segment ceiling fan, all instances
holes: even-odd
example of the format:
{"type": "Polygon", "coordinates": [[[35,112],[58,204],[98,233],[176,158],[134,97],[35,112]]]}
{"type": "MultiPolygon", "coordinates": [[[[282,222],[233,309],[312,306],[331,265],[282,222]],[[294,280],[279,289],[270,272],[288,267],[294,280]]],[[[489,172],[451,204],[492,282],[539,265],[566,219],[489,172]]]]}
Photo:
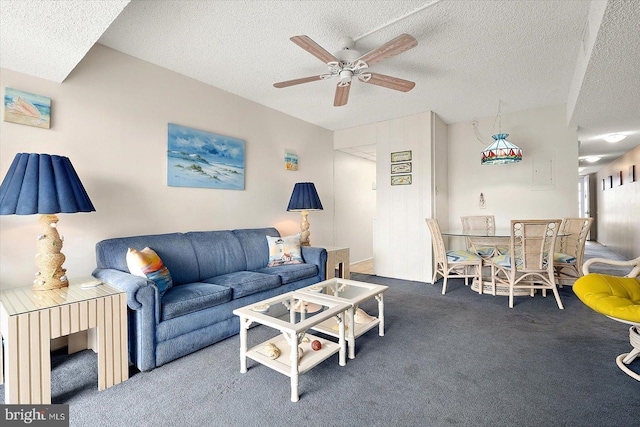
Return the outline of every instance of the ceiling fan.
{"type": "Polygon", "coordinates": [[[290,40],[322,61],[329,67],[329,73],[276,83],[275,88],[282,88],[315,81],[328,79],[334,77],[339,77],[334,100],[334,106],[342,106],[347,104],[350,89],[353,77],[357,77],[360,81],[404,92],[408,92],[415,86],[415,82],[368,71],[369,67],[378,62],[406,51],[417,45],[417,40],[409,34],[403,34],[363,55],[353,48],[355,42],[351,39],[341,39],[342,50],[333,55],[319,45],[306,35],[292,36],[290,40]]]}

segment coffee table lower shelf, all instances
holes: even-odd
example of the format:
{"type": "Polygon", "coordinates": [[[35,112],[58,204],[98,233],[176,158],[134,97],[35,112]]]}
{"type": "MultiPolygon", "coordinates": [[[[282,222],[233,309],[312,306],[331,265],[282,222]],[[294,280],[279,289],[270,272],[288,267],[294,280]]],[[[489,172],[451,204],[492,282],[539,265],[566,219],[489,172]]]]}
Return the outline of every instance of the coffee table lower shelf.
{"type": "MultiPolygon", "coordinates": [[[[311,328],[314,330],[339,339],[338,322],[333,318],[324,321],[311,328]]],[[[379,325],[380,321],[377,317],[373,320],[366,323],[355,323],[355,326],[352,337],[357,338],[371,329],[379,325]]],[[[352,325],[348,322],[345,326],[345,334],[351,337],[349,329],[352,325]]]]}
{"type": "MultiPolygon", "coordinates": [[[[259,363],[269,367],[284,375],[291,377],[291,369],[290,346],[286,339],[282,336],[277,336],[249,349],[246,354],[247,357],[259,363]],[[266,355],[265,346],[270,343],[273,344],[280,350],[279,358],[273,359],[266,355]]],[[[304,373],[325,360],[334,354],[339,352],[340,348],[339,344],[333,342],[307,333],[305,337],[309,338],[309,342],[305,342],[298,345],[303,351],[303,355],[299,358],[298,369],[299,374],[304,373]],[[321,341],[322,347],[319,351],[314,351],[311,347],[311,343],[315,340],[321,341]]]]}

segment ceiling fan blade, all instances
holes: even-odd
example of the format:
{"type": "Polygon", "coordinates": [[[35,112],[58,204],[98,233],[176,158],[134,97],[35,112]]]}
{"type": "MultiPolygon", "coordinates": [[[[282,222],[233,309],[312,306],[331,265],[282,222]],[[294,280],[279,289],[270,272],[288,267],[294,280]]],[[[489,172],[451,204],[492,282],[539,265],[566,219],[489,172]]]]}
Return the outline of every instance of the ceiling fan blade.
{"type": "Polygon", "coordinates": [[[400,91],[405,92],[409,91],[415,87],[415,83],[411,81],[376,73],[368,73],[363,76],[359,79],[363,82],[376,85],[391,89],[400,91]],[[365,76],[370,75],[371,77],[367,79],[365,76]]]}
{"type": "Polygon", "coordinates": [[[306,35],[292,36],[290,40],[319,59],[324,63],[335,62],[339,62],[339,60],[333,55],[327,51],[306,35]]]}
{"type": "Polygon", "coordinates": [[[382,60],[396,55],[415,47],[418,43],[416,39],[410,35],[406,34],[403,34],[358,58],[370,66],[382,60]]]}
{"type": "Polygon", "coordinates": [[[349,85],[340,86],[339,84],[336,88],[336,91],[334,101],[334,105],[335,107],[347,105],[351,84],[347,84],[349,85]]]}
{"type": "Polygon", "coordinates": [[[323,75],[316,75],[318,76],[314,76],[296,79],[287,81],[279,82],[274,84],[274,87],[278,88],[282,88],[291,86],[310,82],[324,79],[323,75]]]}

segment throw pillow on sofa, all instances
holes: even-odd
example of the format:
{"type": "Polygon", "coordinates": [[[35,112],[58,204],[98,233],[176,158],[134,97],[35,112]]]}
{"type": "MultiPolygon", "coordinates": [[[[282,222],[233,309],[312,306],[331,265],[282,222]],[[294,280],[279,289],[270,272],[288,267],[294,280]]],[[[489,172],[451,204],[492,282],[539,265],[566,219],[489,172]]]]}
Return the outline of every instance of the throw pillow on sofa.
{"type": "Polygon", "coordinates": [[[289,264],[299,264],[304,263],[301,253],[300,244],[300,234],[298,234],[293,236],[277,237],[266,236],[269,247],[269,261],[267,266],[270,267],[289,264]]]}
{"type": "Polygon", "coordinates": [[[129,247],[126,256],[126,260],[129,271],[133,275],[146,278],[153,281],[157,286],[161,297],[173,284],[171,276],[169,272],[156,252],[148,247],[140,251],[129,247]]]}

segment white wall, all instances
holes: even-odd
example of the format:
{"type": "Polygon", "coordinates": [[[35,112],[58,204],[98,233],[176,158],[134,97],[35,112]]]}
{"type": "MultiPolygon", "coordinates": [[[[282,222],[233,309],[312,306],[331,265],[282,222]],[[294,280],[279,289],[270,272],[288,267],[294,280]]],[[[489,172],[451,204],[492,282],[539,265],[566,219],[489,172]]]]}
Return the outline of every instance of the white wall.
{"type": "Polygon", "coordinates": [[[597,201],[598,242],[608,246],[617,253],[630,259],[640,256],[640,146],[639,146],[602,168],[597,174],[597,181],[596,185],[597,201]],[[629,167],[635,165],[636,182],[632,182],[629,178],[629,167]],[[602,180],[608,183],[608,176],[612,176],[613,188],[606,185],[606,189],[602,192],[602,180]],[[622,185],[618,185],[618,175],[622,171],[622,185]]]}
{"type": "Polygon", "coordinates": [[[449,228],[449,194],[448,171],[449,158],[448,155],[448,125],[438,116],[432,112],[432,137],[433,145],[434,166],[432,170],[434,187],[432,190],[433,194],[434,206],[432,217],[437,219],[442,230],[449,228]]]}
{"type": "MultiPolygon", "coordinates": [[[[323,211],[311,212],[312,239],[333,244],[334,223],[333,144],[332,132],[183,76],[97,44],[63,83],[59,84],[2,69],[0,73],[0,85],[50,97],[52,101],[52,128],[48,130],[0,121],[0,173],[3,177],[17,152],[60,154],[69,157],[80,177],[96,209],[94,213],[60,214],[59,231],[65,237],[64,250],[69,277],[88,276],[95,266],[94,243],[109,237],[182,231],[274,226],[283,234],[297,233],[301,214],[285,211],[295,182],[314,181],[324,207],[323,211]],[[169,122],[244,139],[246,143],[246,171],[244,191],[176,187],[167,187],[167,126],[169,122]],[[284,170],[284,148],[294,148],[299,156],[299,172],[284,170]]],[[[0,216],[0,281],[2,288],[31,284],[35,270],[36,237],[40,232],[36,215],[22,216],[0,216]]]]}
{"type": "Polygon", "coordinates": [[[374,231],[374,270],[377,275],[427,282],[431,280],[431,246],[429,234],[424,219],[431,216],[433,211],[432,194],[433,183],[432,170],[432,123],[431,111],[415,115],[334,132],[334,144],[336,148],[376,144],[377,149],[376,176],[377,185],[376,198],[377,210],[374,231]],[[394,152],[412,150],[412,185],[390,186],[390,154],[394,152]]]}
{"type": "Polygon", "coordinates": [[[345,246],[350,248],[350,262],[354,263],[371,259],[373,255],[373,230],[376,211],[376,192],[372,187],[376,179],[376,162],[352,155],[336,150],[334,155],[335,211],[334,223],[335,227],[335,246],[345,246]]]}
{"type": "MultiPolygon", "coordinates": [[[[449,217],[451,225],[460,226],[460,215],[475,215],[494,214],[497,227],[508,227],[511,219],[535,219],[558,218],[578,215],[578,143],[576,131],[567,127],[565,107],[561,105],[502,115],[502,131],[511,135],[506,139],[523,149],[523,160],[519,163],[503,165],[481,165],[481,151],[486,147],[475,138],[471,122],[465,122],[449,125],[449,217]],[[487,208],[479,209],[479,194],[484,193],[487,208]],[[544,173],[550,164],[552,160],[550,174],[544,173]],[[541,171],[538,176],[534,176],[534,168],[541,171]]],[[[493,129],[495,116],[478,119],[479,131],[488,146],[493,134],[499,133],[497,128],[493,129]]]]}

